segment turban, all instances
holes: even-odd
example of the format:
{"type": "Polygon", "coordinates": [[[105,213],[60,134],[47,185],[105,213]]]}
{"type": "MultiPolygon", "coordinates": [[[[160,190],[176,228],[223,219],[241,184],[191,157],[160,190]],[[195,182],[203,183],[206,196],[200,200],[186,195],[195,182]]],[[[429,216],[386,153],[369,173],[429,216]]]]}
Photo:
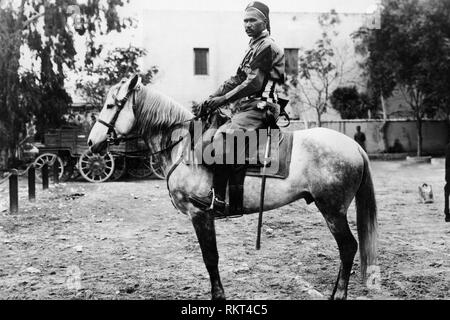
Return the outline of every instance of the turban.
{"type": "Polygon", "coordinates": [[[250,3],[249,3],[247,7],[246,6],[246,11],[251,10],[256,11],[256,13],[260,18],[266,22],[266,26],[269,33],[270,33],[270,25],[269,14],[269,10],[268,6],[258,1],[254,1],[250,3]]]}

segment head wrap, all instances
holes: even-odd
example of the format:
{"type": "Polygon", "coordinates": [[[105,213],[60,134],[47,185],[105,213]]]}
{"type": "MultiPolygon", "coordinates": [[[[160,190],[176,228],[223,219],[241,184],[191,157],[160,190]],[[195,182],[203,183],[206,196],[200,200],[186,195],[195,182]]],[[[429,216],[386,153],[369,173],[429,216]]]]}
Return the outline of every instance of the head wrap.
{"type": "Polygon", "coordinates": [[[268,6],[258,1],[252,1],[247,5],[246,10],[254,10],[258,12],[258,15],[262,15],[261,16],[266,23],[266,27],[269,33],[270,33],[270,27],[269,10],[268,6]]]}

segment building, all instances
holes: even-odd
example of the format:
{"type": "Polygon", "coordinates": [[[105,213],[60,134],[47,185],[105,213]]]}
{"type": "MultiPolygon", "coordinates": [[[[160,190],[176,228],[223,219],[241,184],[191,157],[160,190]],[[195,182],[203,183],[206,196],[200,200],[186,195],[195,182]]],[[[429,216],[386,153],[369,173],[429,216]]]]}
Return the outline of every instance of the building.
{"type": "MultiPolygon", "coordinates": [[[[235,73],[247,47],[249,39],[244,32],[243,21],[243,12],[196,11],[162,10],[164,11],[145,10],[141,19],[143,28],[143,45],[148,51],[143,68],[155,65],[160,69],[154,81],[155,87],[185,105],[190,106],[192,101],[202,101],[218,88],[221,83],[235,73]]],[[[310,49],[321,36],[321,29],[318,22],[319,13],[283,12],[270,12],[272,34],[277,43],[285,52],[289,72],[295,72],[299,49],[310,49]]],[[[349,84],[361,86],[363,82],[360,78],[361,71],[357,65],[357,57],[354,52],[354,45],[350,35],[364,24],[367,15],[354,13],[349,14],[339,13],[341,23],[337,27],[338,34],[335,43],[340,53],[351,71],[347,78],[349,84]]],[[[332,111],[324,116],[324,120],[334,120],[340,118],[336,111],[332,111]]],[[[315,120],[315,114],[311,110],[303,112],[302,117],[311,120],[315,120]]]]}

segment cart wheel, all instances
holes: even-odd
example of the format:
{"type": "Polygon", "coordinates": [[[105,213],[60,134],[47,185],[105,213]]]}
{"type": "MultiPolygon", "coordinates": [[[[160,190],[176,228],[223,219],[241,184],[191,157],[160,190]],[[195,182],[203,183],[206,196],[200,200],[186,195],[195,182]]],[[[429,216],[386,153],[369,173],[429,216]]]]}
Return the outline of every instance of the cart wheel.
{"type": "MultiPolygon", "coordinates": [[[[36,179],[41,182],[42,180],[42,172],[41,170],[43,166],[46,162],[51,162],[55,161],[54,163],[58,164],[59,179],[61,182],[64,172],[64,166],[63,162],[61,158],[55,154],[51,153],[43,153],[36,158],[34,162],[35,167],[36,171],[36,179]]],[[[52,169],[49,165],[49,181],[53,181],[53,178],[52,169]]]]}
{"type": "Polygon", "coordinates": [[[126,159],[125,157],[119,156],[118,157],[114,157],[115,167],[115,169],[111,177],[110,176],[110,180],[114,181],[118,180],[124,176],[127,170],[126,159]]]}
{"type": "Polygon", "coordinates": [[[152,175],[153,171],[150,165],[149,159],[150,158],[147,157],[143,158],[130,158],[128,161],[128,171],[129,175],[135,178],[142,179],[148,177],[152,175]]]}
{"type": "Polygon", "coordinates": [[[150,166],[152,169],[154,175],[159,179],[165,180],[165,173],[162,167],[161,162],[162,161],[158,161],[156,157],[150,156],[149,161],[150,166]]]}
{"type": "Polygon", "coordinates": [[[109,152],[103,155],[99,154],[95,154],[88,150],[80,156],[78,162],[78,166],[80,173],[84,179],[90,182],[98,183],[103,182],[109,179],[112,175],[114,171],[115,166],[115,162],[113,156],[109,152]]]}

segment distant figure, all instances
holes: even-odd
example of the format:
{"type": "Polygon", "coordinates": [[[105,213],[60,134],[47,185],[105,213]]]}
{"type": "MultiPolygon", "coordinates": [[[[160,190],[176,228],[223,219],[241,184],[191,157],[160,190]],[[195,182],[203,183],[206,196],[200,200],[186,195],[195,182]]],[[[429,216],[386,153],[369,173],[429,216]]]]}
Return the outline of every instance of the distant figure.
{"type": "Polygon", "coordinates": [[[445,215],[445,222],[450,222],[449,200],[450,186],[450,143],[446,145],[445,156],[445,179],[446,183],[444,188],[445,194],[445,207],[444,211],[445,215]]]}
{"type": "Polygon", "coordinates": [[[90,132],[92,126],[91,125],[90,121],[89,121],[87,113],[86,114],[82,123],[81,122],[83,132],[87,134],[90,132]]]}
{"type": "Polygon", "coordinates": [[[402,145],[399,140],[400,139],[395,139],[394,144],[394,146],[392,148],[392,152],[397,153],[405,152],[404,151],[404,149],[402,145]]]}
{"type": "Polygon", "coordinates": [[[75,122],[75,123],[77,126],[81,126],[82,124],[82,119],[81,115],[77,115],[75,122]]]}
{"type": "Polygon", "coordinates": [[[366,151],[366,147],[365,143],[366,139],[365,135],[362,131],[361,133],[361,128],[362,127],[358,126],[356,128],[357,131],[354,136],[354,140],[362,147],[364,151],[366,151]]]}
{"type": "Polygon", "coordinates": [[[71,114],[69,114],[67,122],[72,125],[75,125],[76,119],[75,121],[75,116],[72,112],[71,114]]]}
{"type": "Polygon", "coordinates": [[[30,121],[26,123],[26,133],[27,141],[31,143],[33,143],[36,132],[35,118],[34,115],[30,121]]]}

